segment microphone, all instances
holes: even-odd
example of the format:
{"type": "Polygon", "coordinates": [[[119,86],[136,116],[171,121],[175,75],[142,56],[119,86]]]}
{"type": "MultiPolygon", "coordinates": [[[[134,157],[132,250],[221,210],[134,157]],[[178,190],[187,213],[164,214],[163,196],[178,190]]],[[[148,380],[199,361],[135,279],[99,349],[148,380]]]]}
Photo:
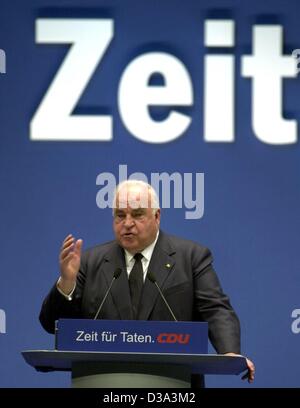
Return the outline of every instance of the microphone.
{"type": "Polygon", "coordinates": [[[121,268],[117,268],[114,273],[114,275],[109,286],[101,303],[95,315],[94,320],[96,320],[100,312],[107,297],[112,287],[115,280],[118,279],[122,271],[122,269],[121,268]]]}
{"type": "Polygon", "coordinates": [[[153,283],[155,284],[158,290],[160,295],[168,309],[172,317],[176,322],[178,321],[175,316],[168,303],[159,286],[153,273],[152,272],[148,272],[147,275],[148,279],[153,283]]]}

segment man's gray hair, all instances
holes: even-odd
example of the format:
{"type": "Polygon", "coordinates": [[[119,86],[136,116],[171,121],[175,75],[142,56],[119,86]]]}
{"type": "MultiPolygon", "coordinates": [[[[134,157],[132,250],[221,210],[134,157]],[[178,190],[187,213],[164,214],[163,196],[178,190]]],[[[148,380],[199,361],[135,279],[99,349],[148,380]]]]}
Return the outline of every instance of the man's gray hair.
{"type": "MultiPolygon", "coordinates": [[[[141,189],[148,190],[148,194],[150,194],[151,201],[151,205],[154,215],[159,208],[160,210],[159,200],[156,192],[154,188],[149,184],[141,180],[130,180],[130,179],[124,181],[117,185],[117,186],[114,193],[113,202],[113,212],[114,214],[116,207],[117,209],[117,197],[119,193],[124,187],[127,188],[133,187],[137,186],[141,188],[141,189]]],[[[149,201],[147,198],[147,203],[144,207],[148,207],[149,203],[149,201]]]]}

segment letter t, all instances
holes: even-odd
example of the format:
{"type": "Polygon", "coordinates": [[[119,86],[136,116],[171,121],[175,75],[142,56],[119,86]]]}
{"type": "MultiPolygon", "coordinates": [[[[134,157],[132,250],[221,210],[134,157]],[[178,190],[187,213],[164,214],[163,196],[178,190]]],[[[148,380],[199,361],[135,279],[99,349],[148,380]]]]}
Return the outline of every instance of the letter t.
{"type": "Polygon", "coordinates": [[[263,142],[277,145],[295,143],[297,140],[297,124],[295,120],[287,120],[282,117],[282,77],[297,77],[297,60],[291,56],[284,56],[282,53],[282,44],[283,36],[282,27],[278,25],[255,25],[253,31],[253,56],[246,56],[242,57],[242,76],[253,78],[252,83],[252,124],[255,135],[263,142]]]}

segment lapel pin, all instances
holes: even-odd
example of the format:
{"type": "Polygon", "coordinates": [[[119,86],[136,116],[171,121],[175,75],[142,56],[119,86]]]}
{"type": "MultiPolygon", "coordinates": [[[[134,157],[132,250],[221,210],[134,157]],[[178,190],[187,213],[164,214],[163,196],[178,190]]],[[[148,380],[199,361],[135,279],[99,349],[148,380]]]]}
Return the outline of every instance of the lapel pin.
{"type": "Polygon", "coordinates": [[[171,266],[168,262],[165,266],[168,268],[172,267],[171,266]]]}

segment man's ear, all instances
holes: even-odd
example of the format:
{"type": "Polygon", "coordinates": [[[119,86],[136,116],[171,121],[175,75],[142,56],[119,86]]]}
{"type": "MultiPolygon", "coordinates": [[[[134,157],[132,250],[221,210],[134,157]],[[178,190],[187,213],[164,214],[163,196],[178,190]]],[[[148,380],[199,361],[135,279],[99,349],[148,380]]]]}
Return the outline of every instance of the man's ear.
{"type": "Polygon", "coordinates": [[[155,213],[155,218],[158,224],[160,223],[160,217],[161,213],[160,209],[157,209],[155,213]]]}

